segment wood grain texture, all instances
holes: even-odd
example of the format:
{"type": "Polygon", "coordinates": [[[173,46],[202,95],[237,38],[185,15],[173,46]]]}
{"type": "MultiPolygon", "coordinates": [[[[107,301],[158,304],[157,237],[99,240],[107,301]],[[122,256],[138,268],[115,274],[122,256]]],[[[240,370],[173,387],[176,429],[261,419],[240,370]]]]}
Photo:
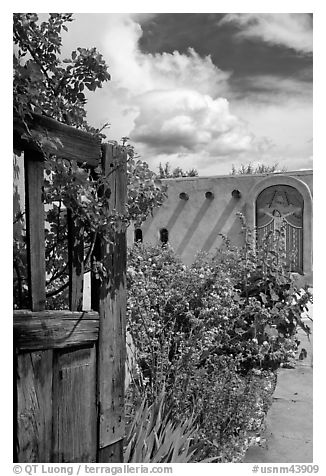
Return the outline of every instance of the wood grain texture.
{"type": "Polygon", "coordinates": [[[51,462],[52,420],[52,351],[48,350],[40,352],[25,353],[17,356],[17,440],[18,445],[17,456],[17,460],[22,463],[41,462],[51,462]]]}
{"type": "MultiPolygon", "coordinates": [[[[81,163],[86,163],[91,166],[97,166],[101,157],[101,147],[100,140],[96,138],[91,134],[71,126],[62,123],[46,116],[34,114],[32,120],[28,122],[28,126],[32,134],[41,133],[47,140],[43,147],[44,151],[51,154],[71,160],[75,160],[81,163]]],[[[36,144],[30,141],[21,139],[24,128],[19,120],[14,120],[14,146],[21,150],[38,150],[36,144]]]]}
{"type": "Polygon", "coordinates": [[[43,169],[42,156],[35,152],[25,151],[25,190],[26,212],[27,247],[28,265],[28,272],[29,292],[31,309],[37,311],[44,309],[45,305],[45,250],[44,227],[44,206],[42,198],[44,178],[43,177],[43,169]]]}
{"type": "MultiPolygon", "coordinates": [[[[121,227],[111,238],[112,243],[108,244],[104,242],[98,243],[96,249],[97,259],[101,259],[109,273],[107,283],[103,283],[93,280],[92,306],[95,310],[97,305],[100,315],[100,323],[98,351],[98,372],[99,426],[99,448],[105,448],[123,439],[125,431],[124,410],[124,387],[126,350],[125,345],[126,283],[126,241],[125,230],[121,227]]],[[[126,193],[126,157],[120,148],[106,143],[104,154],[104,170],[109,177],[111,190],[110,201],[110,210],[114,209],[120,213],[125,213],[126,193]]],[[[107,451],[102,455],[109,455],[107,451]]],[[[109,458],[105,462],[110,462],[109,458]]]]}
{"type": "Polygon", "coordinates": [[[99,317],[97,312],[81,312],[59,311],[42,311],[38,312],[26,311],[14,311],[14,344],[20,351],[70,347],[97,341],[99,329],[99,317]]]}
{"type": "Polygon", "coordinates": [[[53,377],[53,446],[52,461],[62,463],[85,462],[96,462],[97,440],[96,388],[96,355],[95,346],[88,348],[76,349],[72,351],[55,351],[53,377]]]}

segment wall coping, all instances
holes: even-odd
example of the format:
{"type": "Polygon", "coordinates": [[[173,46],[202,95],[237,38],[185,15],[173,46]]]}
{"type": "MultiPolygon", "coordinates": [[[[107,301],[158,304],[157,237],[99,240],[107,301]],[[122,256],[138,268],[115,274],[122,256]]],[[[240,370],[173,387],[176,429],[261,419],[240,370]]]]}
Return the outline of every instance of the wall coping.
{"type": "Polygon", "coordinates": [[[183,177],[171,178],[159,179],[165,182],[166,181],[174,182],[189,181],[203,180],[220,179],[228,178],[229,179],[244,179],[250,177],[265,177],[294,176],[292,175],[299,176],[306,176],[313,175],[313,169],[306,169],[304,170],[298,170],[282,172],[278,172],[258,174],[242,174],[234,175],[230,174],[220,175],[205,176],[187,177],[183,177]]]}

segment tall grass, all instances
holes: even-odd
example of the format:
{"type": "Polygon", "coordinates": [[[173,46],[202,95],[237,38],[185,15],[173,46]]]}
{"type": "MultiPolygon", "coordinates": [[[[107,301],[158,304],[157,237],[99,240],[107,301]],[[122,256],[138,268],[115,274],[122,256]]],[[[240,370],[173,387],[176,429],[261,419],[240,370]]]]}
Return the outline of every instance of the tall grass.
{"type": "Polygon", "coordinates": [[[126,438],[126,445],[124,453],[124,461],[130,463],[187,463],[192,461],[197,450],[201,446],[196,437],[196,426],[194,422],[194,416],[189,417],[180,423],[175,422],[172,418],[171,412],[168,406],[167,395],[163,390],[152,404],[148,405],[146,398],[143,399],[139,407],[135,412],[126,438]]]}

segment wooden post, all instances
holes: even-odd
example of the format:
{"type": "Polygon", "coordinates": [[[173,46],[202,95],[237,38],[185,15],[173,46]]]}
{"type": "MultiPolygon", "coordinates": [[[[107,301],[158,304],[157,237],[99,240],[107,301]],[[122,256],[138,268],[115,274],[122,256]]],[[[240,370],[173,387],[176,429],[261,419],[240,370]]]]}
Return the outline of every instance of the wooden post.
{"type": "MultiPolygon", "coordinates": [[[[108,277],[101,282],[92,278],[92,308],[99,311],[100,319],[98,350],[98,390],[99,436],[98,462],[123,462],[123,439],[125,430],[124,409],[125,354],[126,356],[125,341],[126,287],[126,233],[122,224],[117,231],[110,236],[110,243],[102,239],[97,243],[95,255],[105,266],[108,272],[108,277]]],[[[103,157],[104,173],[108,176],[111,190],[108,214],[115,210],[119,213],[125,213],[126,194],[127,190],[126,173],[126,153],[122,151],[121,147],[105,144],[103,157]]]]}
{"type": "Polygon", "coordinates": [[[69,208],[67,212],[68,222],[68,252],[69,274],[69,307],[71,311],[81,311],[83,303],[83,289],[84,267],[84,253],[83,232],[83,228],[76,226],[76,224],[72,213],[69,208]]]}
{"type": "Polygon", "coordinates": [[[26,219],[27,240],[28,274],[30,303],[31,309],[35,311],[43,310],[45,306],[45,249],[44,226],[44,206],[42,197],[43,189],[43,157],[40,153],[25,150],[25,187],[26,219]]]}

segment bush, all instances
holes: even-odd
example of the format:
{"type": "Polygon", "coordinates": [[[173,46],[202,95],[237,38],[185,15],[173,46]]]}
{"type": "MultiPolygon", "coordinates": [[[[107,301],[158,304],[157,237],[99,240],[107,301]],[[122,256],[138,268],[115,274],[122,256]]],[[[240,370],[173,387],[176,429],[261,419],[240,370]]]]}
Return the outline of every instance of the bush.
{"type": "Polygon", "coordinates": [[[197,437],[205,443],[196,455],[197,461],[210,457],[216,457],[218,462],[238,462],[244,455],[246,450],[250,444],[260,438],[260,431],[264,418],[271,403],[271,397],[275,383],[275,374],[270,371],[263,371],[258,375],[253,371],[244,376],[238,372],[236,362],[231,357],[219,356],[213,356],[208,360],[211,368],[194,366],[183,369],[176,379],[172,394],[175,418],[181,415],[185,417],[195,411],[198,426],[197,437]]]}
{"type": "Polygon", "coordinates": [[[127,308],[128,328],[136,348],[133,392],[147,396],[149,403],[155,402],[163,386],[169,395],[173,415],[176,421],[183,415],[189,417],[195,413],[199,436],[207,444],[197,456],[201,459],[210,455],[218,456],[219,461],[236,461],[250,438],[249,430],[267,409],[275,378],[274,373],[280,365],[290,365],[294,359],[297,348],[296,332],[298,325],[309,334],[309,328],[301,321],[301,314],[311,299],[310,293],[306,290],[299,292],[286,266],[282,235],[276,234],[269,237],[265,246],[255,250],[250,232],[243,223],[243,229],[246,237],[244,249],[236,249],[225,239],[222,247],[213,258],[201,253],[190,267],[184,265],[169,246],[145,246],[139,243],[129,250],[127,277],[129,294],[127,308]]]}

